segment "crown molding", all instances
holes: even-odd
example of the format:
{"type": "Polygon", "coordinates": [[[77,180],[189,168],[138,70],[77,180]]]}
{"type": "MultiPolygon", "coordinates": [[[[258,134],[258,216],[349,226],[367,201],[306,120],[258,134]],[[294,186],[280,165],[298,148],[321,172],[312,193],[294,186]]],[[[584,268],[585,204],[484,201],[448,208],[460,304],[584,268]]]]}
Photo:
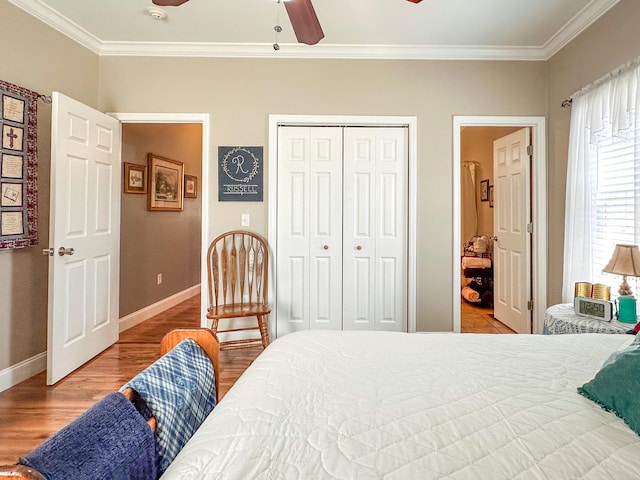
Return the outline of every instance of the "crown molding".
{"type": "Polygon", "coordinates": [[[506,61],[544,61],[549,59],[618,2],[620,0],[593,0],[565,25],[543,46],[506,46],[386,45],[344,45],[323,43],[312,46],[292,43],[281,44],[278,51],[274,50],[272,44],[261,43],[243,44],[183,42],[176,43],[166,42],[127,42],[103,41],[57,12],[39,0],[7,0],[12,4],[23,10],[34,17],[100,56],[144,56],[189,57],[255,58],[368,59],[429,60],[483,60],[506,61]]]}
{"type": "Polygon", "coordinates": [[[12,4],[78,43],[92,51],[100,55],[103,43],[102,41],[75,23],[60,14],[47,5],[38,0],[7,0],[12,4]]]}
{"type": "Polygon", "coordinates": [[[376,45],[353,45],[319,44],[310,46],[293,43],[280,44],[280,49],[276,52],[271,44],[242,44],[196,43],[142,42],[103,42],[100,54],[107,56],[145,56],[190,57],[256,58],[371,59],[432,60],[546,60],[543,50],[537,47],[508,47],[442,46],[376,45]]]}
{"type": "Polygon", "coordinates": [[[551,38],[543,47],[547,59],[552,57],[609,10],[619,2],[619,0],[593,0],[570,20],[557,32],[551,38]]]}

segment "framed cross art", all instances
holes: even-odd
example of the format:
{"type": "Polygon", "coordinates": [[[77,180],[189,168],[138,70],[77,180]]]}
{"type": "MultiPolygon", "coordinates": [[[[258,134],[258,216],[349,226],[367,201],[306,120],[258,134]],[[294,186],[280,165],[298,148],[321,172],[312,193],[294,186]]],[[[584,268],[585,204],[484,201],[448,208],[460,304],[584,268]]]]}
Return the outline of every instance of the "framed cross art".
{"type": "Polygon", "coordinates": [[[0,132],[1,136],[0,147],[0,249],[11,249],[37,245],[37,101],[40,95],[29,90],[0,80],[0,132]]]}

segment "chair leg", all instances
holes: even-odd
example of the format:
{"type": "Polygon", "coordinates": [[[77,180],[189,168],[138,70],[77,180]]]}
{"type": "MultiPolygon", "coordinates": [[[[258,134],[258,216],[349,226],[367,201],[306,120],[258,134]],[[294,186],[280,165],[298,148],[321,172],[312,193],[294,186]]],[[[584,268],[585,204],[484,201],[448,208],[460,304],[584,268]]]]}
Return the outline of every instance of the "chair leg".
{"type": "Polygon", "coordinates": [[[218,323],[218,319],[214,319],[216,318],[210,320],[212,320],[211,328],[209,329],[214,333],[212,334],[217,335],[218,323]]]}
{"type": "Polygon", "coordinates": [[[257,316],[262,342],[263,348],[265,348],[270,344],[269,338],[268,327],[268,323],[264,315],[259,315],[257,316]]]}

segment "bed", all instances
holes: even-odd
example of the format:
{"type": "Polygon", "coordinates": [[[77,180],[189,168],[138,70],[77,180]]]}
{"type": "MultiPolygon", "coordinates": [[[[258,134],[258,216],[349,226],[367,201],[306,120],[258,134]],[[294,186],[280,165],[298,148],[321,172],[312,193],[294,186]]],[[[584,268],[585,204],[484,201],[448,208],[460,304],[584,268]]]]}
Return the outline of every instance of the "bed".
{"type": "Polygon", "coordinates": [[[639,478],[640,466],[640,438],[622,419],[576,392],[576,388],[591,380],[611,356],[630,349],[634,336],[589,334],[552,336],[522,335],[418,334],[325,331],[293,333],[277,339],[262,353],[223,398],[165,472],[162,479],[380,479],[562,479],[566,478],[607,479],[639,478]]]}

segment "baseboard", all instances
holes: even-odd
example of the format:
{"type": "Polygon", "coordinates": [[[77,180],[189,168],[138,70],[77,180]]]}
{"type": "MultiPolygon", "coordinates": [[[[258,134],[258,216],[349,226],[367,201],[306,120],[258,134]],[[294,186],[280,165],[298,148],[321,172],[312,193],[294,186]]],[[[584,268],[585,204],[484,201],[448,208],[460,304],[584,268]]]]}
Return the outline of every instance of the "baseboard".
{"type": "Polygon", "coordinates": [[[176,305],[200,293],[200,284],[198,284],[175,294],[162,300],[130,314],[124,317],[119,320],[119,332],[121,333],[176,305]]]}
{"type": "Polygon", "coordinates": [[[10,388],[27,379],[45,370],[46,370],[47,358],[46,352],[43,352],[12,366],[0,371],[0,392],[10,388]]]}
{"type": "MultiPolygon", "coordinates": [[[[200,293],[200,283],[183,291],[173,295],[147,307],[120,319],[119,322],[119,331],[122,332],[200,293]]],[[[47,358],[46,351],[0,371],[0,392],[4,391],[33,376],[41,372],[46,370],[47,358]]]]}

